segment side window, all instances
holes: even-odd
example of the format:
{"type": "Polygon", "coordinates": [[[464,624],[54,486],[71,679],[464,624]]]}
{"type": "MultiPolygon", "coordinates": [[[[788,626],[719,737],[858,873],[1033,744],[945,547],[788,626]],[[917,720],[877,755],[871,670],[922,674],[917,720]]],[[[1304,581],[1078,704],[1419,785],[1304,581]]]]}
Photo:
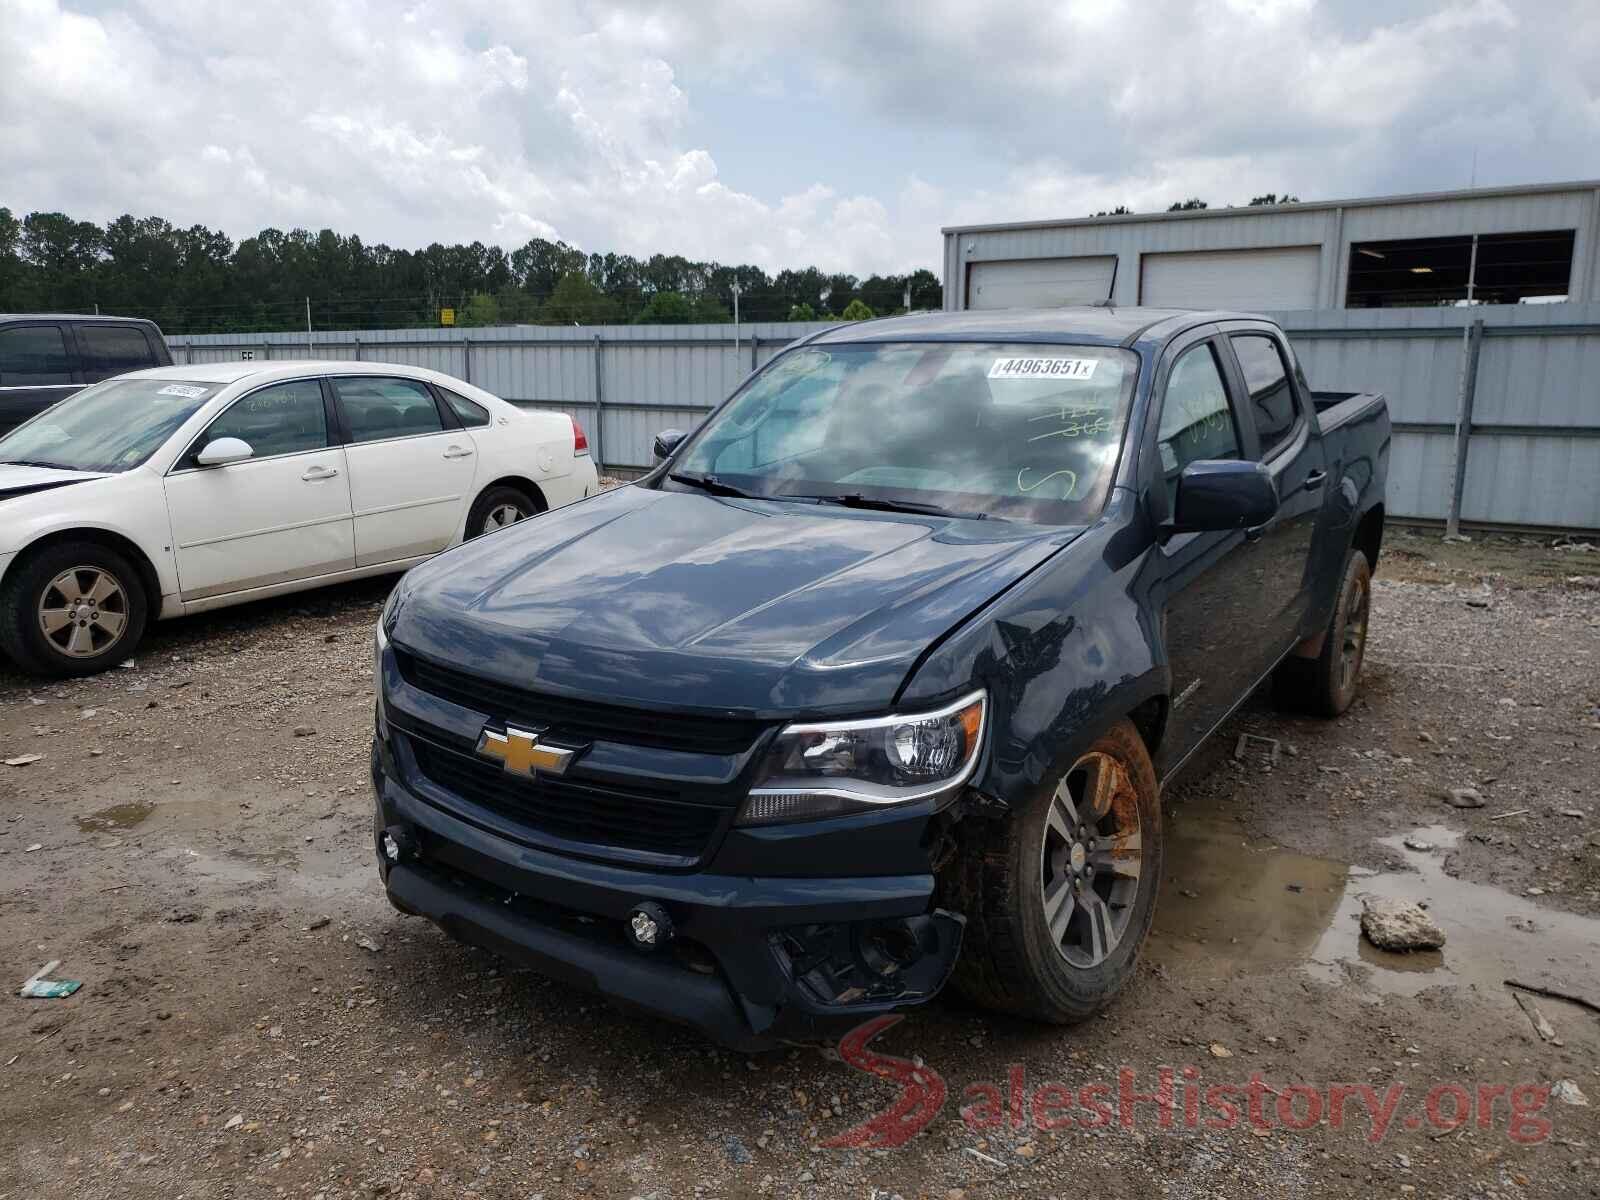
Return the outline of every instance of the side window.
{"type": "Polygon", "coordinates": [[[1158,432],[1158,444],[1170,512],[1175,504],[1178,480],[1183,468],[1194,461],[1241,458],[1241,444],[1215,353],[1210,343],[1202,343],[1184,352],[1176,361],[1168,378],[1158,432]]]}
{"type": "Polygon", "coordinates": [[[482,427],[490,424],[490,414],[485,408],[473,401],[441,387],[439,391],[444,398],[447,404],[465,427],[482,427]]]}
{"type": "Polygon", "coordinates": [[[142,328],[130,326],[83,324],[76,328],[84,356],[84,379],[92,383],[121,374],[158,365],[142,328]]]}
{"type": "Polygon", "coordinates": [[[214,420],[193,448],[196,454],[212,441],[225,437],[239,438],[249,444],[256,459],[299,453],[326,448],[329,444],[322,392],[318,380],[308,379],[274,384],[249,394],[235,402],[214,420]]]}
{"type": "Polygon", "coordinates": [[[66,384],[72,382],[72,367],[62,330],[52,325],[0,327],[0,386],[16,386],[66,384]]]}
{"type": "Polygon", "coordinates": [[[441,432],[443,426],[437,406],[425,385],[412,380],[374,376],[370,377],[335,377],[332,381],[337,399],[353,442],[360,443],[441,432]]]}
{"type": "Polygon", "coordinates": [[[1296,427],[1298,414],[1286,367],[1276,341],[1267,335],[1232,335],[1231,341],[1242,371],[1249,396],[1249,403],[1259,435],[1262,459],[1268,458],[1290,438],[1296,427]]]}

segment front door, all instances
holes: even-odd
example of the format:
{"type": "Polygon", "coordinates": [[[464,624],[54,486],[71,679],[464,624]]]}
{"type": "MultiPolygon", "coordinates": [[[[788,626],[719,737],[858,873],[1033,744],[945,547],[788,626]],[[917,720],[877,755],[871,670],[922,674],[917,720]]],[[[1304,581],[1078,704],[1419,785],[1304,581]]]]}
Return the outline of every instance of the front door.
{"type": "MultiPolygon", "coordinates": [[[[1166,775],[1209,733],[1256,678],[1259,638],[1258,605],[1264,567],[1257,545],[1243,531],[1179,533],[1158,547],[1159,587],[1164,603],[1164,638],[1171,675],[1172,701],[1167,730],[1157,757],[1158,773],[1166,775]]],[[[1195,461],[1243,458],[1245,445],[1216,338],[1203,336],[1187,344],[1179,342],[1163,387],[1159,378],[1160,406],[1157,446],[1169,513],[1173,509],[1182,468],[1195,461]]]]}
{"type": "Polygon", "coordinates": [[[418,380],[381,376],[333,376],[331,382],[347,434],[357,563],[366,566],[432,554],[449,546],[461,528],[475,473],[475,444],[467,432],[446,421],[427,386],[418,380]]]}
{"type": "Polygon", "coordinates": [[[272,384],[241,397],[218,415],[171,470],[165,480],[182,600],[189,602],[224,593],[257,588],[349,570],[355,565],[349,478],[344,450],[331,438],[321,385],[316,378],[272,384]],[[211,441],[224,437],[240,438],[254,451],[250,459],[219,467],[200,467],[196,456],[211,441]]]}

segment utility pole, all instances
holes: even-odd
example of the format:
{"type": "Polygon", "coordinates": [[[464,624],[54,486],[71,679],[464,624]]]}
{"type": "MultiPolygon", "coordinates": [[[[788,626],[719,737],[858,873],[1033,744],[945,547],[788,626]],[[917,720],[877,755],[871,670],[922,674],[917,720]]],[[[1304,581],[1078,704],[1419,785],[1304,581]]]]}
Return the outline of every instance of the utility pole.
{"type": "Polygon", "coordinates": [[[1475,278],[1478,250],[1478,234],[1473,234],[1471,244],[1466,291],[1467,320],[1463,327],[1461,366],[1458,393],[1458,409],[1454,435],[1453,483],[1447,516],[1445,540],[1460,539],[1460,521],[1466,476],[1466,467],[1475,392],[1479,350],[1482,333],[1482,322],[1472,322],[1470,310],[1474,302],[1475,278]]]}
{"type": "Polygon", "coordinates": [[[903,308],[908,314],[911,310],[911,285],[909,277],[905,284],[903,296],[903,308]]]}
{"type": "Polygon", "coordinates": [[[314,353],[312,330],[311,312],[308,295],[305,299],[306,324],[308,352],[314,353]]]}
{"type": "Polygon", "coordinates": [[[736,280],[731,287],[734,311],[735,365],[739,360],[739,350],[740,338],[739,334],[740,318],[740,308],[739,304],[741,291],[740,284],[736,280]]]}

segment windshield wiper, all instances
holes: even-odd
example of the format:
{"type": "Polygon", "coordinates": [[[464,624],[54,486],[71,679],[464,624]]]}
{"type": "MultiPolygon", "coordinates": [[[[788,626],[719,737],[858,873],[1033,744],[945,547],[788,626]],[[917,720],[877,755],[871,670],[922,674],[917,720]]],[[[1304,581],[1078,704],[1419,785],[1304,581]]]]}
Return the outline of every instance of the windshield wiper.
{"type": "Polygon", "coordinates": [[[958,512],[936,505],[917,502],[865,496],[862,492],[824,495],[794,495],[786,498],[814,500],[819,503],[835,504],[846,507],[884,511],[922,514],[952,518],[983,520],[989,515],[981,512],[972,513],[958,512]]]}
{"type": "Polygon", "coordinates": [[[49,469],[72,470],[78,469],[63,464],[39,460],[0,460],[0,465],[18,465],[49,469]]]}
{"type": "Polygon", "coordinates": [[[764,498],[758,495],[725,482],[713,475],[700,475],[684,473],[674,473],[667,476],[673,481],[701,489],[710,494],[746,498],[764,498]]]}

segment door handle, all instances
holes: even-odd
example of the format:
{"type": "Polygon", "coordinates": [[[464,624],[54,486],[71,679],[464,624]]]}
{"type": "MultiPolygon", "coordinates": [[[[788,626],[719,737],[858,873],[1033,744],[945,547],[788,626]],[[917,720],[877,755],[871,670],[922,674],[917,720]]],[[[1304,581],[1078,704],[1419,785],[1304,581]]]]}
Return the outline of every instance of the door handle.
{"type": "Polygon", "coordinates": [[[452,445],[444,452],[443,457],[447,459],[462,458],[473,455],[473,449],[452,445]]]}
{"type": "Polygon", "coordinates": [[[1322,487],[1326,480],[1328,473],[1324,470],[1315,470],[1306,476],[1302,491],[1314,491],[1322,487]]]}
{"type": "Polygon", "coordinates": [[[337,468],[317,466],[309,469],[300,476],[305,481],[319,481],[334,478],[339,473],[337,468]]]}

